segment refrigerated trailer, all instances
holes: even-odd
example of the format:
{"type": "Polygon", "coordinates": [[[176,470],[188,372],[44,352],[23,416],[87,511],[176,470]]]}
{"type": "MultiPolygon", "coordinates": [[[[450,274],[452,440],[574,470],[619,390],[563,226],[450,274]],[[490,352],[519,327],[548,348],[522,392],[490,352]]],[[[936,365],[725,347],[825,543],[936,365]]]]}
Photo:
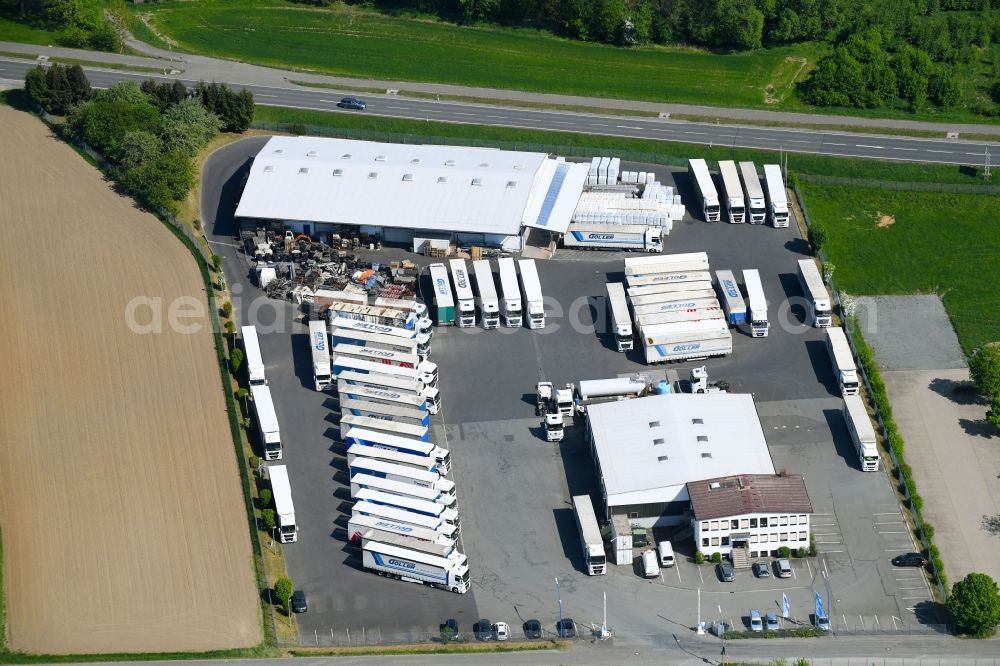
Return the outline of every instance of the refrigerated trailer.
{"type": "Polygon", "coordinates": [[[693,309],[716,308],[720,307],[714,291],[707,289],[708,296],[701,298],[693,298],[678,300],[667,300],[660,302],[644,304],[633,307],[633,312],[636,318],[642,316],[668,313],[693,309]]]}
{"type": "Polygon", "coordinates": [[[506,257],[498,259],[498,265],[502,295],[501,308],[501,316],[505,327],[519,327],[523,324],[521,293],[516,271],[516,266],[513,258],[506,257]]]}
{"type": "Polygon", "coordinates": [[[375,431],[389,435],[416,439],[425,442],[429,442],[429,427],[391,420],[386,415],[356,415],[348,411],[341,410],[340,429],[342,437],[353,428],[360,428],[375,431]]]}
{"type": "Polygon", "coordinates": [[[877,440],[876,433],[866,409],[863,398],[858,394],[844,396],[844,417],[857,454],[862,471],[878,471],[880,459],[877,448],[877,440]]]}
{"type": "Polygon", "coordinates": [[[454,538],[446,536],[434,530],[375,516],[360,514],[353,514],[349,519],[347,531],[349,541],[355,541],[360,542],[362,538],[367,532],[374,531],[380,534],[390,534],[405,535],[417,540],[435,543],[445,546],[455,546],[456,542],[454,538]]]}
{"type": "Polygon", "coordinates": [[[720,210],[719,199],[717,191],[708,169],[707,164],[704,159],[689,159],[689,179],[693,188],[698,201],[698,206],[707,222],[718,222],[720,218],[720,210]]]}
{"type": "Polygon", "coordinates": [[[417,369],[419,378],[428,386],[436,386],[438,374],[437,365],[430,361],[422,360],[419,355],[346,343],[340,343],[333,347],[333,357],[340,357],[353,358],[406,369],[417,369]]]}
{"type": "Polygon", "coordinates": [[[452,591],[456,593],[466,593],[469,588],[469,568],[467,564],[459,564],[451,560],[408,549],[376,542],[369,542],[363,546],[363,565],[366,571],[408,582],[414,582],[452,591]]]}
{"type": "Polygon", "coordinates": [[[337,385],[340,402],[346,399],[361,400],[373,403],[382,404],[388,407],[395,406],[401,406],[413,409],[429,411],[426,398],[418,394],[413,394],[389,388],[381,388],[373,385],[351,384],[344,380],[339,380],[337,385]]]}
{"type": "Polygon", "coordinates": [[[746,210],[744,195],[735,161],[719,161],[719,168],[725,193],[725,206],[728,222],[733,223],[744,223],[746,210]]]}
{"type": "Polygon", "coordinates": [[[352,356],[334,356],[332,365],[333,373],[336,376],[345,371],[361,373],[370,373],[394,376],[418,381],[427,386],[435,388],[437,383],[436,365],[434,365],[433,371],[416,368],[409,368],[356,357],[352,356]]]}
{"type": "Polygon", "coordinates": [[[650,326],[642,329],[645,359],[648,364],[700,359],[726,355],[732,353],[732,336],[726,321],[714,320],[698,320],[694,321],[650,326]]]}
{"type": "Polygon", "coordinates": [[[859,379],[852,351],[843,328],[832,326],[826,329],[828,351],[831,359],[833,373],[843,396],[857,395],[859,391],[859,379]]]}
{"type": "Polygon", "coordinates": [[[355,444],[365,447],[390,450],[411,455],[422,456],[435,463],[442,474],[447,474],[450,468],[450,455],[449,451],[430,442],[362,428],[356,427],[348,430],[343,438],[346,446],[349,447],[355,444]]]}
{"type": "Polygon", "coordinates": [[[494,329],[499,327],[499,321],[500,311],[492,269],[488,260],[475,260],[473,264],[480,316],[484,329],[494,329]]]}
{"type": "Polygon", "coordinates": [[[451,544],[415,539],[410,536],[375,530],[368,530],[361,535],[361,544],[375,543],[394,546],[420,552],[425,554],[450,560],[458,564],[467,564],[467,556],[458,551],[454,543],[451,544]]]}
{"type": "Polygon", "coordinates": [[[642,225],[627,225],[584,223],[571,223],[563,237],[563,246],[569,248],[611,250],[642,251],[653,253],[662,252],[662,230],[658,227],[642,225]]]}
{"type": "Polygon", "coordinates": [[[454,296],[457,303],[457,310],[456,319],[459,327],[474,327],[476,323],[476,311],[475,300],[472,289],[470,276],[465,259],[458,258],[449,261],[454,287],[454,296]]]}
{"type": "Polygon", "coordinates": [[[430,354],[430,344],[431,336],[426,333],[421,333],[415,330],[405,329],[343,318],[331,318],[330,323],[331,332],[335,329],[342,329],[349,331],[375,333],[398,338],[417,342],[417,354],[424,356],[430,354]]]}
{"type": "Polygon", "coordinates": [[[441,476],[438,472],[425,470],[384,460],[359,456],[350,461],[349,466],[351,473],[362,473],[371,476],[375,476],[424,488],[429,488],[438,492],[454,496],[456,495],[456,487],[454,482],[441,476]]]}
{"type": "Polygon", "coordinates": [[[632,256],[624,258],[624,265],[626,272],[644,267],[652,267],[661,266],[665,264],[685,264],[691,262],[697,262],[703,265],[705,271],[709,268],[707,252],[691,252],[689,253],[673,253],[656,256],[632,256]]]}
{"type": "Polygon", "coordinates": [[[676,309],[672,311],[649,314],[641,314],[636,316],[636,324],[641,328],[649,327],[654,325],[699,320],[725,320],[724,310],[716,305],[711,306],[683,309],[676,309]]]}
{"type": "Polygon", "coordinates": [[[433,332],[433,323],[428,315],[428,309],[424,303],[415,300],[386,297],[376,297],[372,303],[373,306],[382,308],[399,310],[412,315],[415,319],[415,329],[420,332],[426,333],[432,336],[433,332]]]}
{"type": "Polygon", "coordinates": [[[438,503],[452,508],[456,502],[456,497],[433,489],[366,474],[359,472],[353,472],[351,478],[351,497],[357,497],[361,489],[369,489],[391,494],[438,503]]]}
{"type": "Polygon", "coordinates": [[[419,515],[440,519],[456,527],[457,532],[461,533],[461,521],[457,510],[439,503],[362,487],[354,496],[357,501],[393,507],[419,515]]]}
{"type": "Polygon", "coordinates": [[[634,312],[649,313],[657,310],[654,307],[647,310],[641,309],[651,306],[659,305],[665,303],[671,303],[689,300],[717,299],[715,290],[711,287],[703,289],[694,289],[656,294],[652,294],[633,297],[631,300],[634,312]]]}
{"type": "Polygon", "coordinates": [[[542,329],[545,325],[544,301],[534,259],[520,259],[518,263],[521,281],[524,306],[527,312],[529,329],[542,329]]]}
{"type": "Polygon", "coordinates": [[[429,266],[430,277],[433,290],[436,314],[435,319],[438,326],[455,324],[455,304],[446,267],[444,263],[434,263],[429,266]]]}
{"type": "Polygon", "coordinates": [[[776,228],[789,227],[789,210],[787,196],[780,166],[775,164],[764,165],[764,172],[768,203],[768,211],[772,225],[776,228]]]}
{"type": "Polygon", "coordinates": [[[610,282],[605,285],[608,293],[608,300],[616,347],[619,352],[631,351],[634,345],[633,338],[632,324],[629,313],[623,285],[618,282],[610,282]]]}
{"type": "Polygon", "coordinates": [[[311,353],[313,369],[314,386],[316,391],[325,391],[333,386],[330,363],[330,350],[327,337],[327,327],[325,322],[318,320],[310,320],[309,325],[309,337],[311,344],[311,353]]]}
{"type": "Polygon", "coordinates": [[[684,271],[657,273],[640,276],[626,276],[626,281],[630,289],[636,289],[640,287],[650,287],[689,282],[711,281],[711,276],[709,270],[699,271],[684,271]]]}
{"type": "Polygon", "coordinates": [[[266,384],[265,367],[263,362],[258,338],[255,326],[242,326],[241,331],[250,386],[266,384]]]}
{"type": "Polygon", "coordinates": [[[606,558],[603,540],[589,494],[572,497],[575,516],[580,536],[584,562],[588,575],[606,575],[606,558]]]}
{"type": "Polygon", "coordinates": [[[281,459],[283,455],[279,426],[269,387],[265,385],[250,386],[250,391],[255,413],[257,428],[265,460],[274,460],[281,459]]]}
{"type": "Polygon", "coordinates": [[[748,318],[751,328],[752,337],[764,337],[768,336],[769,325],[767,311],[767,306],[758,269],[747,269],[743,271],[744,284],[747,292],[748,318]]]}
{"type": "Polygon", "coordinates": [[[352,398],[341,394],[339,405],[342,414],[347,413],[357,416],[364,416],[402,423],[428,427],[430,421],[429,414],[426,410],[397,404],[393,405],[352,398]]]}
{"type": "Polygon", "coordinates": [[[707,271],[690,274],[686,274],[699,278],[694,280],[684,281],[665,282],[660,284],[638,285],[629,287],[626,292],[629,297],[633,297],[690,290],[694,289],[696,290],[713,289],[710,273],[707,271]]]}
{"type": "Polygon", "coordinates": [[[352,514],[356,516],[361,515],[385,519],[434,531],[449,538],[457,538],[457,530],[455,526],[444,521],[443,519],[411,512],[391,506],[363,501],[357,501],[352,508],[352,514]]]}
{"type": "Polygon", "coordinates": [[[805,297],[812,311],[807,313],[808,323],[815,327],[829,327],[832,323],[832,311],[830,295],[826,288],[819,270],[813,258],[798,260],[798,277],[805,297]]]}
{"type": "Polygon", "coordinates": [[[401,452],[393,450],[358,444],[349,444],[346,449],[348,466],[354,465],[355,461],[362,459],[375,460],[412,468],[419,471],[446,474],[448,470],[440,467],[434,459],[424,456],[401,452]]]}
{"type": "Polygon", "coordinates": [[[751,224],[764,224],[766,216],[766,204],[756,168],[753,162],[747,161],[739,163],[740,172],[745,190],[747,199],[746,203],[749,209],[749,220],[751,224]]]}
{"type": "Polygon", "coordinates": [[[427,358],[427,353],[420,353],[418,343],[415,338],[407,339],[385,334],[366,331],[358,331],[350,329],[337,328],[331,325],[329,331],[332,347],[339,345],[352,345],[362,347],[366,347],[419,356],[423,359],[427,358]]]}
{"type": "Polygon", "coordinates": [[[337,374],[338,387],[345,383],[351,386],[363,386],[375,389],[406,394],[425,400],[428,412],[435,415],[439,412],[441,404],[440,391],[436,388],[427,387],[418,379],[413,379],[376,373],[362,373],[351,371],[343,371],[337,374]]]}
{"type": "Polygon", "coordinates": [[[268,475],[270,482],[275,508],[278,538],[281,543],[288,543],[297,541],[297,527],[289,480],[286,465],[274,465],[267,468],[268,475]]]}
{"type": "Polygon", "coordinates": [[[730,270],[718,270],[716,276],[720,303],[725,312],[728,323],[734,326],[744,323],[747,318],[746,306],[735,277],[730,270]]]}

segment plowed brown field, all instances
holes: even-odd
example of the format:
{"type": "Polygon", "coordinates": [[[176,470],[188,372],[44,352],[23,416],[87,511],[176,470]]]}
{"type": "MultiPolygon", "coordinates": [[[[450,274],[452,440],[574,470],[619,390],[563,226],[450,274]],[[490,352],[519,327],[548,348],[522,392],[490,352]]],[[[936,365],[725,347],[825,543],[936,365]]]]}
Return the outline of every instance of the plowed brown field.
{"type": "MultiPolygon", "coordinates": [[[[261,640],[249,534],[199,271],[188,251],[161,223],[112,191],[96,171],[31,116],[0,105],[0,228],[4,247],[0,265],[0,524],[3,536],[8,648],[32,652],[75,653],[203,650],[254,645],[261,640]],[[164,314],[162,332],[138,334],[127,325],[127,306],[136,296],[161,300],[164,314]],[[172,331],[166,316],[169,305],[184,297],[201,313],[181,323],[198,325],[196,334],[172,331]]],[[[135,319],[148,324],[152,308],[140,308],[135,319]]]]}

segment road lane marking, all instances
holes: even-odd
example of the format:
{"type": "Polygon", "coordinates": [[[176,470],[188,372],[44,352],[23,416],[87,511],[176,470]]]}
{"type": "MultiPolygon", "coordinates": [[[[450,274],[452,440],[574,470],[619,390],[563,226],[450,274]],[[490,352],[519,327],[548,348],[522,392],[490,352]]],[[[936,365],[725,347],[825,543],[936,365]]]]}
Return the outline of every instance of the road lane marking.
{"type": "Polygon", "coordinates": [[[683,133],[687,134],[694,135],[705,135],[708,133],[703,132],[686,131],[683,133]]]}
{"type": "Polygon", "coordinates": [[[914,148],[894,147],[890,148],[894,150],[907,151],[915,151],[918,149],[914,148]]]}
{"type": "Polygon", "coordinates": [[[788,139],[788,142],[795,143],[810,143],[809,141],[801,140],[796,140],[788,139]]]}
{"type": "Polygon", "coordinates": [[[273,98],[278,97],[275,95],[262,94],[258,93],[256,97],[273,98]]]}
{"type": "Polygon", "coordinates": [[[636,130],[640,130],[640,131],[644,128],[640,127],[632,126],[627,126],[617,125],[616,128],[625,129],[636,130]]]}
{"type": "Polygon", "coordinates": [[[848,144],[843,143],[839,143],[824,141],[824,145],[841,146],[845,146],[848,144]]]}
{"type": "Polygon", "coordinates": [[[932,153],[951,154],[952,152],[953,151],[938,150],[930,149],[926,149],[926,152],[932,153]]]}
{"type": "Polygon", "coordinates": [[[873,145],[859,144],[855,144],[855,147],[873,149],[884,149],[884,147],[883,146],[873,145]]]}

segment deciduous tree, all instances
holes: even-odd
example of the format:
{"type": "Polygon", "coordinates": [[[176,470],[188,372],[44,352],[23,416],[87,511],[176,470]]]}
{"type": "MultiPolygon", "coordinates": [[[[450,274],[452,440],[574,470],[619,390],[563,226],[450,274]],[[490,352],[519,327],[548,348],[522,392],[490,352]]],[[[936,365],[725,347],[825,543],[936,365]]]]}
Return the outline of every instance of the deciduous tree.
{"type": "Polygon", "coordinates": [[[1000,621],[1000,595],[996,582],[985,573],[971,573],[954,585],[947,602],[947,606],[958,630],[976,637],[985,637],[993,635],[1000,621]]]}

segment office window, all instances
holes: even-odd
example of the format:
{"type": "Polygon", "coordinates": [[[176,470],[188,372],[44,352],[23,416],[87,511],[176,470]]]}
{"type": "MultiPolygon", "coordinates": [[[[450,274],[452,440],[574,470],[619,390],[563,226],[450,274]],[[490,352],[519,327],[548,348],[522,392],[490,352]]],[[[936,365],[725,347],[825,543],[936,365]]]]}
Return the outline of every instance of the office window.
{"type": "Polygon", "coordinates": [[[757,528],[758,526],[758,519],[756,518],[750,518],[749,521],[750,528],[757,528]]]}
{"type": "Polygon", "coordinates": [[[711,540],[711,546],[716,547],[720,546],[719,545],[719,537],[712,537],[711,540]]]}
{"type": "Polygon", "coordinates": [[[740,528],[743,529],[748,529],[749,525],[749,520],[747,519],[740,519],[740,528]]]}
{"type": "Polygon", "coordinates": [[[727,536],[721,538],[721,545],[724,546],[729,546],[730,542],[730,538],[727,536]]]}
{"type": "Polygon", "coordinates": [[[788,517],[786,516],[781,516],[780,519],[779,525],[782,526],[787,526],[788,524],[788,517]]]}
{"type": "Polygon", "coordinates": [[[751,535],[750,538],[750,543],[753,544],[758,543],[758,536],[756,535],[751,535]]]}
{"type": "Polygon", "coordinates": [[[702,538],[702,547],[708,547],[709,545],[709,540],[707,537],[703,537],[705,538],[702,538]]]}
{"type": "Polygon", "coordinates": [[[788,534],[787,532],[785,533],[780,533],[780,540],[783,541],[788,541],[788,534]]]}
{"type": "Polygon", "coordinates": [[[702,521],[701,524],[701,530],[704,531],[708,531],[709,529],[709,522],[707,521],[702,521]]]}
{"type": "Polygon", "coordinates": [[[770,536],[770,542],[776,543],[778,540],[778,534],[776,533],[771,533],[770,536]]]}
{"type": "Polygon", "coordinates": [[[758,520],[760,520],[760,527],[768,527],[768,518],[764,517],[762,517],[758,520]]]}
{"type": "Polygon", "coordinates": [[[719,526],[719,521],[711,521],[711,530],[713,531],[717,531],[720,529],[719,526]]]}
{"type": "Polygon", "coordinates": [[[627,516],[631,519],[638,519],[639,517],[639,512],[637,511],[635,512],[629,512],[627,516]]]}
{"type": "Polygon", "coordinates": [[[792,525],[796,525],[797,523],[797,518],[799,518],[795,515],[793,515],[789,517],[790,523],[788,524],[792,525]]]}
{"type": "Polygon", "coordinates": [[[731,529],[738,529],[739,523],[738,519],[733,519],[730,521],[731,527],[731,529]]]}
{"type": "Polygon", "coordinates": [[[800,539],[800,541],[807,541],[808,537],[806,532],[801,532],[799,533],[800,539]]]}
{"type": "Polygon", "coordinates": [[[805,525],[809,522],[806,515],[800,515],[799,518],[799,524],[801,525],[805,525]]]}

